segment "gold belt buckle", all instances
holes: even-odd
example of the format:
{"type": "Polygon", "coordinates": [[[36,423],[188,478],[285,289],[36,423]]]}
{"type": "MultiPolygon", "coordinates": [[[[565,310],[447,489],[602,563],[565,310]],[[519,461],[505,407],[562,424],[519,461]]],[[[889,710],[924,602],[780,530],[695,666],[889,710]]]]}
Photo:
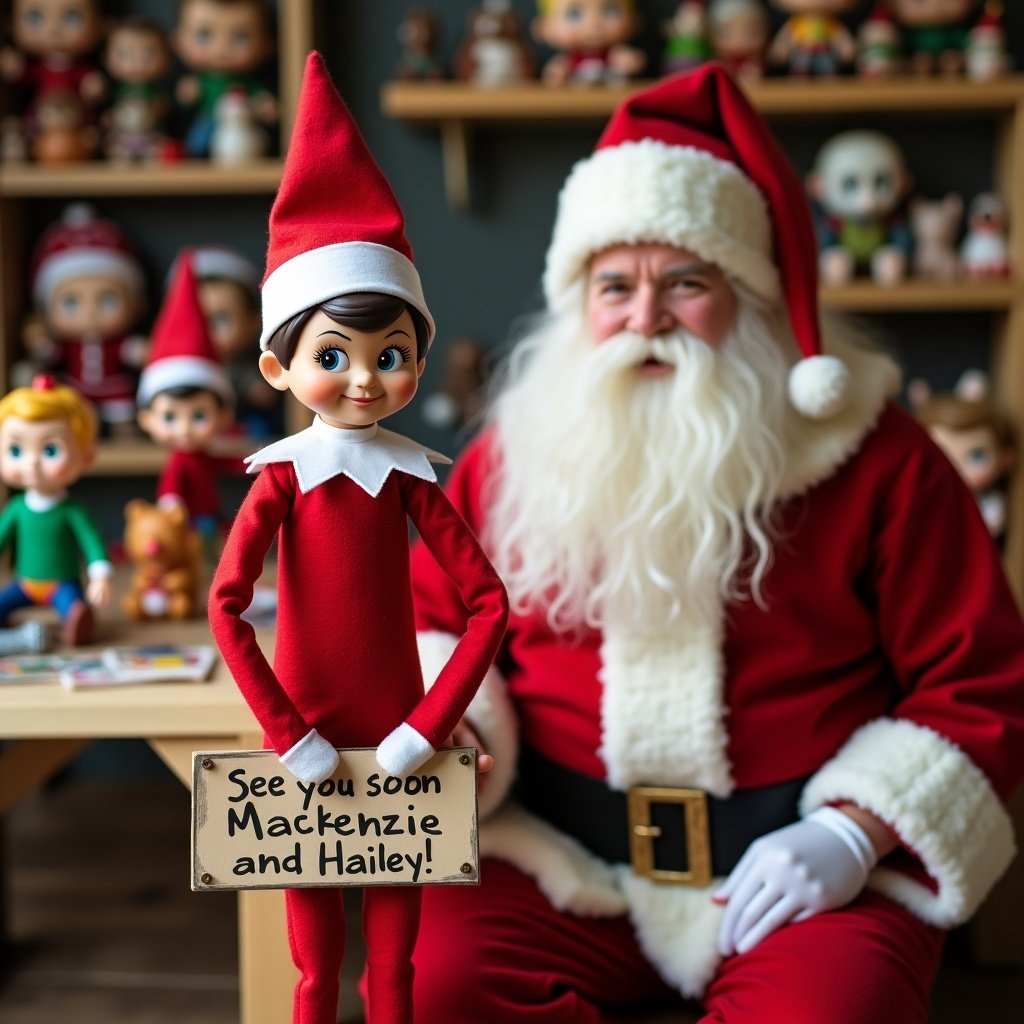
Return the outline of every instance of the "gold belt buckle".
{"type": "Polygon", "coordinates": [[[684,788],[637,786],[628,791],[628,816],[631,862],[634,872],[653,881],[697,887],[705,887],[710,884],[712,877],[707,802],[707,794],[701,790],[684,788]],[[654,866],[654,840],[662,834],[661,828],[651,822],[650,809],[652,803],[669,803],[682,805],[685,817],[687,862],[688,871],[661,870],[654,866]]]}

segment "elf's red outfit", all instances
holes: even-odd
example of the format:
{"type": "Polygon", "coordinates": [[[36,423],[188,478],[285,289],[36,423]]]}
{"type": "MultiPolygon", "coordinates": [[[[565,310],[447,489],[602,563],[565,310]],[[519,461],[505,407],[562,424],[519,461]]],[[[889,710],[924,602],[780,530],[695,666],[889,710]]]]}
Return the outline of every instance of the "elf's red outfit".
{"type": "MultiPolygon", "coordinates": [[[[501,637],[506,613],[504,590],[474,538],[434,480],[425,454],[410,442],[375,427],[357,431],[329,427],[318,420],[306,432],[262,450],[251,461],[264,467],[239,510],[215,575],[210,600],[210,623],[226,664],[266,732],[266,744],[284,755],[314,730],[336,747],[375,746],[405,721],[437,748],[444,745],[490,664],[501,637]],[[451,576],[470,615],[464,637],[443,678],[425,699],[415,641],[406,538],[408,519],[451,576]],[[242,619],[274,537],[278,540],[278,626],[273,668],[266,662],[250,625],[242,619]],[[364,466],[372,450],[395,468],[382,481],[364,466]],[[381,439],[409,448],[404,460],[381,447],[381,439]],[[299,483],[299,475],[311,459],[325,468],[299,483]]],[[[344,917],[340,890],[287,890],[286,897],[293,954],[303,979],[296,993],[296,1023],[333,1024],[337,1010],[339,970],[344,952],[344,917]]],[[[420,889],[366,889],[366,938],[380,965],[370,971],[372,1021],[396,1023],[413,1019],[408,1001],[412,946],[418,925],[420,889]]]]}
{"type": "MultiPolygon", "coordinates": [[[[439,488],[430,461],[440,457],[374,424],[358,429],[317,417],[310,428],[261,450],[247,462],[264,467],[237,515],[216,573],[209,601],[211,626],[226,663],[286,769],[309,782],[331,776],[338,746],[375,746],[378,763],[394,775],[410,772],[446,743],[497,653],[509,611],[504,588],[468,527],[439,488]],[[409,568],[409,521],[455,584],[468,615],[466,627],[429,695],[424,690],[416,647],[409,568]],[[274,666],[268,664],[243,618],[273,539],[278,540],[278,617],[274,666]]],[[[333,298],[357,292],[396,297],[423,315],[428,345],[435,331],[407,240],[401,210],[316,53],[307,61],[285,172],[271,215],[267,273],[261,288],[264,350],[269,349],[284,373],[291,362],[270,344],[279,328],[333,298]]],[[[411,955],[419,921],[420,887],[378,886],[364,889],[364,929],[368,952],[368,1021],[372,1024],[409,1024],[413,1020],[411,955]]],[[[293,1024],[335,1024],[345,929],[340,889],[289,889],[286,894],[290,945],[301,976],[295,995],[293,1024]]]]}
{"type": "MultiPolygon", "coordinates": [[[[678,994],[702,1000],[710,1021],[850,1024],[880,1020],[923,1023],[945,929],[969,917],[1014,856],[1013,829],[1002,802],[1024,776],[1024,626],[972,497],[923,429],[891,403],[900,375],[886,355],[854,350],[822,356],[818,334],[813,236],[796,179],[765,128],[721,69],[712,67],[657,84],[624,103],[592,157],[577,165],[563,189],[544,280],[550,308],[576,301],[589,256],[611,245],[642,242],[670,244],[715,264],[758,296],[786,307],[800,355],[791,373],[777,539],[763,589],[767,608],[751,600],[725,604],[719,591],[691,594],[695,606],[721,609],[716,622],[697,617],[638,632],[609,613],[601,633],[555,634],[543,614],[513,615],[501,655],[468,715],[496,762],[482,789],[481,852],[489,857],[477,892],[429,892],[416,955],[419,1023],[610,1021],[613,1011],[678,994]],[[618,822],[626,852],[621,858],[595,854],[577,829],[605,813],[578,814],[564,801],[542,814],[521,804],[531,787],[554,785],[562,768],[619,795],[638,786],[686,787],[760,812],[765,787],[792,786],[792,815],[755,832],[746,843],[830,805],[851,802],[888,824],[902,846],[876,866],[854,902],[778,928],[749,951],[722,959],[716,941],[724,910],[711,901],[712,886],[665,884],[630,867],[626,815],[618,822]],[[458,945],[468,958],[453,966],[443,952],[458,945]],[[455,1008],[443,995],[457,985],[461,999],[455,1008]],[[528,770],[539,754],[548,764],[539,775],[528,770]]],[[[464,626],[465,612],[427,550],[418,548],[412,560],[421,656],[428,681],[464,626]]],[[[487,433],[458,460],[447,486],[456,506],[483,537],[501,463],[496,434],[487,433]]]]}
{"type": "Polygon", "coordinates": [[[222,506],[217,482],[220,475],[225,474],[237,475],[245,470],[241,459],[212,455],[206,452],[174,450],[170,453],[157,484],[157,499],[177,497],[186,503],[191,519],[212,518],[219,522],[223,519],[222,506]]]}

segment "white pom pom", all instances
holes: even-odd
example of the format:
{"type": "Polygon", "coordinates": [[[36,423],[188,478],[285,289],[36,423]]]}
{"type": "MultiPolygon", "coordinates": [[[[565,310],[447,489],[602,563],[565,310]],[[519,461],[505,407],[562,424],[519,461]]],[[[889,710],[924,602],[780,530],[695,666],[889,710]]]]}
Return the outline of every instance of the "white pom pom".
{"type": "Polygon", "coordinates": [[[789,374],[788,389],[791,404],[803,415],[812,419],[827,419],[845,408],[848,397],[849,371],[842,361],[832,356],[820,355],[803,359],[795,364],[789,374]]]}

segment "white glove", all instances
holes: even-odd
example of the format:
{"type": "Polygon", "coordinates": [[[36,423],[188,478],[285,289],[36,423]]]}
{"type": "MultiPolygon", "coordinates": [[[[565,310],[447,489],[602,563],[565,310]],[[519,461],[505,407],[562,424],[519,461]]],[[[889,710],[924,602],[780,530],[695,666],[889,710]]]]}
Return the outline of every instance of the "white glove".
{"type": "Polygon", "coordinates": [[[717,940],[721,956],[747,952],[783,924],[804,920],[819,912],[845,906],[860,893],[878,857],[869,836],[851,817],[832,807],[822,807],[803,820],[763,836],[751,844],[722,887],[714,893],[714,899],[727,905],[717,940]]]}
{"type": "Polygon", "coordinates": [[[314,728],[280,757],[280,761],[286,769],[303,783],[318,783],[330,777],[338,766],[340,758],[334,746],[321,736],[314,728]]]}
{"type": "Polygon", "coordinates": [[[402,723],[391,732],[379,745],[376,751],[376,759],[381,768],[394,776],[403,776],[413,771],[427,761],[436,751],[418,731],[406,723],[402,723]]]}

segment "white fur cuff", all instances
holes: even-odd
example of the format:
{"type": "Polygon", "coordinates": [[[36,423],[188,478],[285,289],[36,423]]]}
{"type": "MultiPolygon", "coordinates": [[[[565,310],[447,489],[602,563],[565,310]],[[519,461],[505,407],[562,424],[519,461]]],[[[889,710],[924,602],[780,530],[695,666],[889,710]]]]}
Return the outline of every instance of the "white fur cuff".
{"type": "Polygon", "coordinates": [[[403,776],[419,767],[435,753],[433,746],[415,729],[407,723],[403,722],[388,735],[379,745],[376,752],[376,759],[381,768],[394,776],[403,776]]]}
{"type": "Polygon", "coordinates": [[[339,756],[335,748],[314,729],[313,729],[280,757],[281,764],[299,780],[305,783],[317,783],[329,777],[338,766],[339,756]]]}
{"type": "Polygon", "coordinates": [[[868,885],[900,902],[927,923],[946,928],[962,923],[972,914],[1011,861],[1015,851],[1011,821],[983,773],[958,747],[935,731],[905,720],[880,719],[859,729],[833,759],[811,778],[802,796],[802,814],[836,801],[849,800],[887,822],[921,861],[939,889],[935,893],[901,872],[880,865],[872,872],[868,885]]]}

